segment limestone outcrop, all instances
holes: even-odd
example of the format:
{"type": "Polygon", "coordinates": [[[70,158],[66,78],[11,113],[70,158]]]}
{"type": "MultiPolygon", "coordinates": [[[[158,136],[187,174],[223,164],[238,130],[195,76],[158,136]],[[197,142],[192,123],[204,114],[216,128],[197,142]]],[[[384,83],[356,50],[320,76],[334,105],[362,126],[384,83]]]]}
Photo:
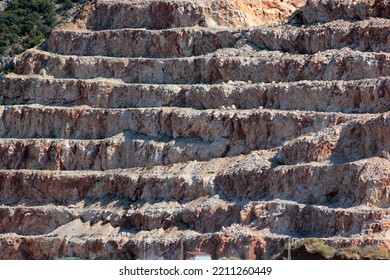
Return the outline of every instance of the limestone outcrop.
{"type": "MultiPolygon", "coordinates": [[[[65,257],[77,257],[83,259],[183,259],[188,251],[203,251],[215,258],[270,259],[282,252],[289,241],[305,245],[305,238],[314,238],[334,248],[378,248],[390,254],[390,2],[361,0],[257,1],[98,0],[86,5],[78,14],[53,32],[45,43],[16,57],[13,70],[0,80],[0,259],[51,259],[65,257]]],[[[310,257],[306,250],[293,256],[310,257]]]]}

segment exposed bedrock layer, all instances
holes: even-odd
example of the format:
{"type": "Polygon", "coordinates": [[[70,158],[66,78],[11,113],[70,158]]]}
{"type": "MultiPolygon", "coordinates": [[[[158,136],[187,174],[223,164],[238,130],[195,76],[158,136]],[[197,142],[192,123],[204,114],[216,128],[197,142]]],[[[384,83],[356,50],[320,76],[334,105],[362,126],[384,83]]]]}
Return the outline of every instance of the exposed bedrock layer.
{"type": "Polygon", "coordinates": [[[358,20],[364,20],[373,17],[386,18],[390,18],[390,1],[386,0],[375,1],[369,0],[359,0],[355,1],[347,0],[337,0],[333,1],[329,0],[308,0],[306,4],[302,7],[301,12],[302,17],[305,23],[326,22],[339,19],[358,20]]]}
{"type": "MultiPolygon", "coordinates": [[[[287,241],[302,242],[308,237],[318,243],[324,242],[340,252],[353,251],[363,258],[375,248],[381,253],[369,255],[384,258],[390,254],[390,108],[389,1],[383,1],[176,1],[110,1],[98,0],[87,5],[72,19],[53,32],[48,40],[38,48],[30,50],[15,58],[13,71],[0,79],[0,259],[52,259],[66,257],[89,259],[187,259],[187,252],[206,252],[214,258],[269,259],[283,252],[287,241]]],[[[295,258],[326,258],[304,250],[292,252],[295,258]]]]}
{"type": "Polygon", "coordinates": [[[119,79],[127,83],[178,84],[211,83],[217,83],[233,81],[258,82],[292,82],[302,80],[355,80],[390,75],[390,53],[370,53],[352,50],[347,48],[340,50],[331,50],[311,55],[288,54],[277,51],[247,51],[241,48],[224,50],[212,55],[196,57],[160,59],[152,58],[121,58],[103,57],[65,56],[36,50],[28,51],[15,62],[15,72],[22,75],[37,74],[44,72],[48,75],[57,78],[65,78],[88,79],[98,78],[119,79]]]}
{"type": "Polygon", "coordinates": [[[0,82],[0,89],[8,93],[0,96],[1,103],[6,105],[29,104],[36,104],[56,106],[78,106],[85,105],[95,108],[128,108],[165,107],[170,106],[200,109],[220,109],[234,106],[238,109],[251,109],[261,107],[271,109],[294,110],[306,110],[324,112],[367,113],[387,112],[390,107],[390,77],[346,81],[342,80],[324,81],[300,81],[289,83],[264,83],[250,84],[239,82],[210,85],[201,84],[187,85],[130,84],[104,79],[87,80],[65,79],[56,79],[38,76],[29,77],[16,75],[10,75],[0,82]]]}
{"type": "Polygon", "coordinates": [[[221,48],[231,48],[244,43],[252,43],[256,48],[306,54],[312,54],[322,51],[347,47],[363,51],[388,51],[390,40],[388,36],[390,23],[390,19],[371,18],[366,20],[356,21],[338,20],[323,24],[304,26],[281,25],[269,27],[231,30],[193,27],[160,30],[138,29],[122,29],[97,31],[83,30],[77,31],[71,29],[57,30],[53,32],[45,45],[45,49],[62,54],[91,56],[95,55],[119,57],[151,57],[160,58],[197,56],[212,53],[221,48]]]}
{"type": "Polygon", "coordinates": [[[181,27],[194,26],[198,25],[208,27],[236,27],[255,26],[273,23],[290,15],[299,7],[304,4],[305,0],[272,1],[234,0],[216,0],[208,1],[204,0],[196,1],[192,0],[178,1],[158,1],[154,0],[142,1],[99,1],[94,5],[89,6],[76,18],[75,23],[78,28],[103,29],[134,28],[140,28],[163,29],[181,27]]]}

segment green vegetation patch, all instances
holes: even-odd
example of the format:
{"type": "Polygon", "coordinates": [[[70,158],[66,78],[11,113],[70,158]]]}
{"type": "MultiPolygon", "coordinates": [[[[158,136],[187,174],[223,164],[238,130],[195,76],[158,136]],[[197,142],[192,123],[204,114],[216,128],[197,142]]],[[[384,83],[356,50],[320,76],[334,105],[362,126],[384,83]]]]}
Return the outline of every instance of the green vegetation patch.
{"type": "Polygon", "coordinates": [[[378,246],[374,246],[370,245],[372,246],[359,247],[355,246],[356,247],[343,248],[339,250],[337,254],[343,259],[347,259],[358,260],[362,259],[371,260],[389,260],[390,258],[390,252],[387,251],[377,247],[378,246]]]}
{"type": "MultiPolygon", "coordinates": [[[[390,252],[380,248],[375,245],[366,246],[362,247],[356,246],[352,247],[336,248],[329,246],[324,240],[317,238],[308,238],[291,243],[291,250],[295,250],[303,246],[304,246],[308,252],[313,254],[318,253],[328,259],[338,259],[359,260],[363,259],[370,260],[386,260],[390,259],[390,252]]],[[[285,244],[285,250],[288,250],[288,244],[285,244]]],[[[280,255],[279,253],[275,258],[279,257],[280,255]]]]}
{"type": "MultiPolygon", "coordinates": [[[[291,244],[291,248],[292,250],[297,249],[300,247],[305,246],[306,250],[310,253],[315,254],[313,253],[318,253],[322,255],[326,258],[332,258],[336,255],[337,251],[336,249],[326,244],[323,240],[315,238],[308,238],[292,243],[291,244]]],[[[288,246],[287,244],[284,246],[288,246]]]]}
{"type": "Polygon", "coordinates": [[[52,29],[69,9],[73,7],[74,3],[84,3],[88,1],[86,0],[13,0],[5,10],[0,12],[0,56],[13,56],[20,53],[41,43],[50,33],[52,29]]]}

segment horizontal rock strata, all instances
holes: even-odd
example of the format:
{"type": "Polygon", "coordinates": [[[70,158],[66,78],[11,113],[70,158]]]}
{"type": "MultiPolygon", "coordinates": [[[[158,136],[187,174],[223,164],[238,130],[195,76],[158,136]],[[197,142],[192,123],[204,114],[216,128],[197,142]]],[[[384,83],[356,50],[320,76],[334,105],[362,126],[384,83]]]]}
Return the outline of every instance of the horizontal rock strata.
{"type": "Polygon", "coordinates": [[[390,107],[389,2],[364,0],[256,1],[97,0],[88,4],[74,17],[54,31],[45,43],[16,57],[13,71],[0,79],[0,259],[54,259],[70,257],[85,259],[186,259],[189,252],[205,252],[214,258],[270,259],[281,254],[288,243],[316,237],[337,249],[359,248],[360,252],[373,247],[390,254],[390,107]]]}

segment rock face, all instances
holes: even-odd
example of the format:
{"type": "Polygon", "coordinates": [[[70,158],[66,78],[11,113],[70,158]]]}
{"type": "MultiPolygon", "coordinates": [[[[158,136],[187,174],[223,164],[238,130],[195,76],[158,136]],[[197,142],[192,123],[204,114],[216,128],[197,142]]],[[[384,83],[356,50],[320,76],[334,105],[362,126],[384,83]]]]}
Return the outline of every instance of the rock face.
{"type": "Polygon", "coordinates": [[[389,1],[315,1],[177,1],[110,1],[100,0],[87,5],[76,17],[55,31],[41,47],[27,51],[15,59],[13,72],[0,79],[0,259],[51,259],[61,257],[77,257],[85,259],[182,259],[187,251],[203,251],[215,258],[269,259],[283,250],[287,241],[315,237],[335,248],[375,246],[385,251],[390,251],[390,42],[389,1]],[[288,24],[286,18],[302,6],[297,14],[307,25],[288,24]]]}
{"type": "Polygon", "coordinates": [[[131,1],[125,0],[114,1],[110,0],[101,0],[85,9],[74,23],[79,28],[92,29],[96,30],[105,29],[137,28],[165,29],[169,28],[198,26],[211,27],[244,27],[268,24],[283,19],[293,13],[296,9],[304,4],[306,0],[293,0],[285,1],[281,0],[273,1],[265,0],[261,1],[245,0],[187,0],[183,1],[175,0],[168,1],[150,0],[135,0],[131,1]]]}
{"type": "Polygon", "coordinates": [[[301,13],[303,20],[307,23],[326,22],[339,19],[352,20],[361,20],[373,17],[386,18],[390,18],[390,0],[384,0],[375,1],[369,0],[360,0],[356,1],[348,0],[338,0],[334,1],[330,0],[308,0],[305,6],[302,8],[301,13]]]}

